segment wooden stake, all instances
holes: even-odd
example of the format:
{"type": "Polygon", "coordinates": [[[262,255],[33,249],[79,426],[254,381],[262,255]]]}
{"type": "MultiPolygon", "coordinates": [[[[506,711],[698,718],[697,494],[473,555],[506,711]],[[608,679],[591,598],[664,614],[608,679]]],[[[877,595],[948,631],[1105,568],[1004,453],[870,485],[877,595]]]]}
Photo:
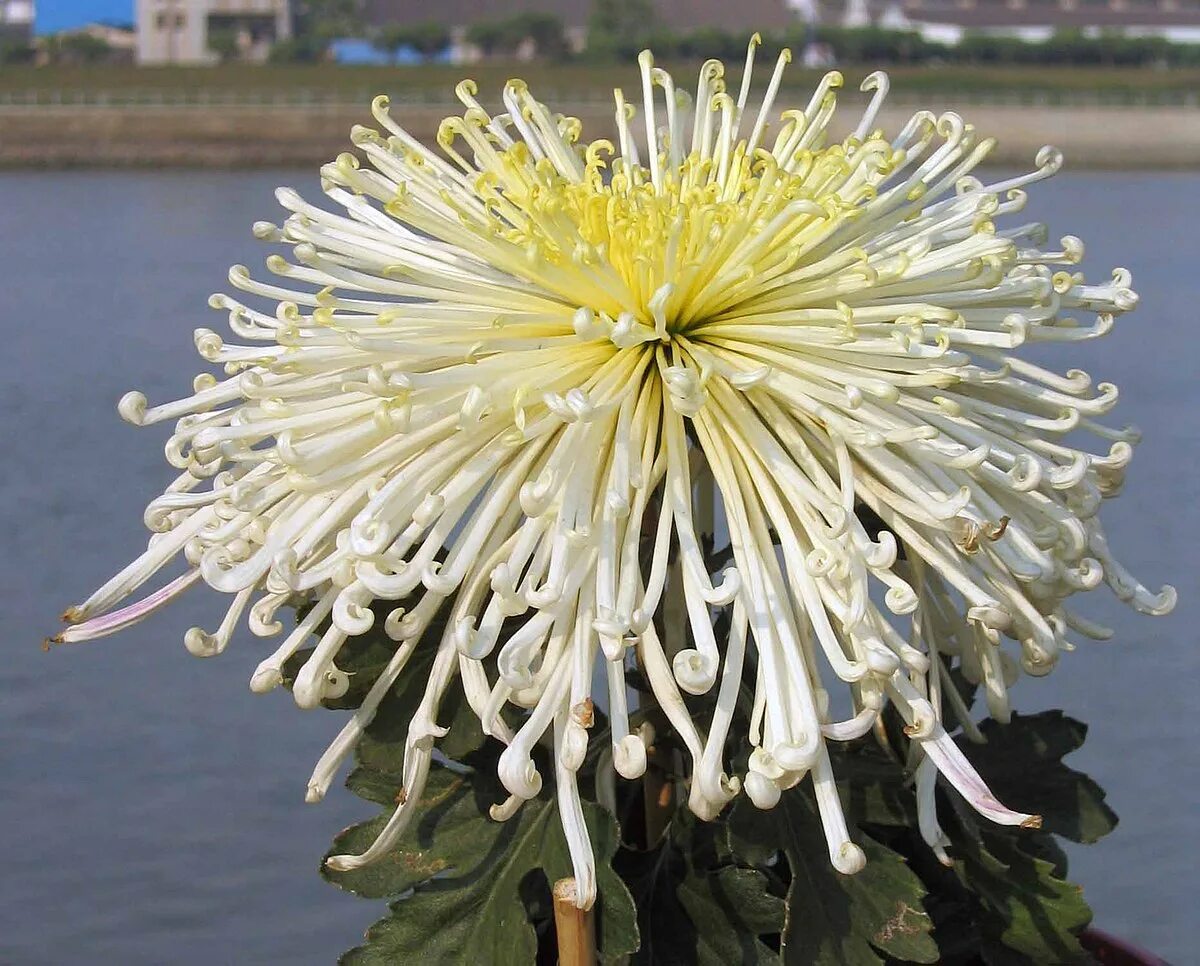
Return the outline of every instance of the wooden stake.
{"type": "Polygon", "coordinates": [[[577,895],[576,881],[572,876],[555,881],[552,891],[557,938],[558,958],[559,966],[596,966],[593,911],[580,909],[575,903],[577,895]]]}

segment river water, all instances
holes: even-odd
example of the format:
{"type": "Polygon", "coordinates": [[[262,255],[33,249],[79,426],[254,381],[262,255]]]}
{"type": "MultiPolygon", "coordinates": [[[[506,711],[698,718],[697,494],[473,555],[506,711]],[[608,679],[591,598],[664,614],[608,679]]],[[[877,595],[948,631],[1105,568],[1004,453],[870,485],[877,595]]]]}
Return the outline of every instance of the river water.
{"type": "MultiPolygon", "coordinates": [[[[112,405],[131,386],[157,401],[177,397],[200,367],[191,345],[192,328],[222,324],[204,303],[232,262],[260,264],[264,253],[248,232],[254,219],[278,219],[271,190],[281,183],[316,192],[311,174],[284,172],[0,174],[0,299],[5,369],[0,385],[0,533],[0,642],[0,842],[0,962],[8,964],[330,964],[383,909],[323,884],[316,865],[334,832],[374,810],[337,788],[320,807],[303,804],[304,781],[338,724],[330,712],[299,712],[284,692],[256,698],[245,685],[264,648],[243,633],[219,660],[196,661],[180,645],[186,627],[212,624],[217,602],[204,590],[121,636],[44,655],[38,647],[65,605],[83,597],[140,549],[142,507],[170,477],[157,428],[138,431],[120,422],[112,405]]],[[[1068,173],[1035,190],[1030,209],[1057,234],[1074,233],[1088,241],[1088,274],[1102,278],[1113,264],[1130,267],[1143,302],[1109,337],[1056,360],[1118,383],[1125,392],[1115,417],[1146,429],[1123,496],[1106,508],[1111,542],[1126,563],[1149,583],[1176,582],[1181,606],[1166,619],[1139,618],[1099,592],[1089,613],[1117,627],[1116,641],[1080,647],[1047,679],[1022,682],[1015,699],[1021,711],[1059,706],[1091,723],[1088,747],[1070,761],[1099,779],[1123,821],[1101,845],[1072,851],[1073,869],[1104,928],[1138,941],[1178,964],[1196,961],[1190,923],[1200,888],[1197,660],[1200,391],[1196,384],[1200,279],[1195,241],[1200,215],[1200,175],[1154,173],[1068,173]]]]}

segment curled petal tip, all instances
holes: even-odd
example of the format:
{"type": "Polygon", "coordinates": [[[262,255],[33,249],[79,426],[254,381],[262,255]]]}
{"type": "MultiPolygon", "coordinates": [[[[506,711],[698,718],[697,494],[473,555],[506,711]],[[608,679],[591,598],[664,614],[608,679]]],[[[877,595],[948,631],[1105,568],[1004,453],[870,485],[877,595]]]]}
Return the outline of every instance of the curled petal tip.
{"type": "Polygon", "coordinates": [[[677,653],[673,659],[672,666],[675,678],[681,688],[691,694],[700,695],[707,693],[715,683],[718,671],[718,661],[711,655],[703,653],[695,649],[687,649],[677,653]]]}
{"type": "Polygon", "coordinates": [[[121,397],[117,405],[118,413],[123,420],[135,426],[141,426],[144,421],[148,405],[147,397],[139,391],[130,391],[121,397]]]}
{"type": "Polygon", "coordinates": [[[743,788],[751,802],[758,808],[764,810],[772,809],[779,803],[782,792],[778,785],[759,772],[751,770],[743,782],[743,788]]]}
{"type": "Polygon", "coordinates": [[[563,767],[572,772],[576,772],[581,767],[586,756],[588,741],[587,732],[581,724],[573,719],[567,723],[559,751],[559,761],[563,767]]]}
{"type": "Polygon", "coordinates": [[[493,804],[489,807],[489,815],[494,821],[501,822],[505,822],[512,818],[524,803],[524,799],[514,795],[510,795],[504,802],[493,804]]]}
{"type": "Polygon", "coordinates": [[[249,685],[251,691],[258,694],[267,693],[282,684],[283,678],[281,669],[277,665],[265,663],[260,665],[252,675],[249,685]]]}
{"type": "Polygon", "coordinates": [[[852,841],[842,844],[835,854],[831,856],[834,867],[840,873],[846,875],[854,875],[861,871],[866,866],[866,856],[862,849],[852,841]]]}
{"type": "Polygon", "coordinates": [[[335,855],[328,857],[325,861],[326,867],[335,872],[348,872],[361,867],[366,864],[360,856],[348,855],[335,855]]]}
{"type": "Polygon", "coordinates": [[[613,750],[614,768],[622,777],[631,780],[641,777],[645,773],[647,765],[646,747],[641,737],[637,735],[627,735],[617,743],[613,750]]]}
{"type": "Polygon", "coordinates": [[[221,652],[220,641],[217,636],[205,631],[199,627],[193,627],[188,630],[184,638],[184,644],[187,651],[194,656],[204,658],[214,656],[221,652]]]}
{"type": "Polygon", "coordinates": [[[1145,613],[1155,616],[1165,616],[1174,610],[1178,601],[1178,594],[1176,588],[1172,585],[1167,584],[1162,587],[1157,595],[1147,595],[1148,601],[1137,600],[1135,606],[1145,613]]]}

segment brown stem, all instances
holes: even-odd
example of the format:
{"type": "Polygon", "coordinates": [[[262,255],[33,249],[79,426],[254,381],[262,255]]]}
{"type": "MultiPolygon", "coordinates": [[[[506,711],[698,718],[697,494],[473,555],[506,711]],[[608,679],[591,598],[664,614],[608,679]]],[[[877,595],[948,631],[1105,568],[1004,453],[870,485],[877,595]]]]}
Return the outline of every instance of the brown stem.
{"type": "Polygon", "coordinates": [[[576,881],[572,876],[555,881],[552,891],[557,938],[558,960],[560,966],[596,966],[595,947],[594,922],[591,909],[581,909],[576,905],[577,891],[576,881]]]}
{"type": "Polygon", "coordinates": [[[643,779],[645,836],[647,849],[652,849],[657,845],[664,833],[670,818],[673,793],[673,783],[668,779],[666,770],[663,766],[661,753],[652,745],[647,751],[647,766],[643,779]]]}

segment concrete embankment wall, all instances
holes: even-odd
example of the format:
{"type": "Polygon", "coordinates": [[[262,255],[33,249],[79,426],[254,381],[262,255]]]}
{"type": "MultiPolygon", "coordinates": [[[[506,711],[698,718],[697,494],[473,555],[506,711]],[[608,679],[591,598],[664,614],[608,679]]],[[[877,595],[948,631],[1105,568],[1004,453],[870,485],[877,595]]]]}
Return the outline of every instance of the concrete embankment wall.
{"type": "MultiPolygon", "coordinates": [[[[367,106],[311,105],[131,106],[0,106],[0,168],[112,167],[252,167],[319,164],[348,149],[348,132],[355,123],[374,125],[367,106]]],[[[1200,111],[1193,107],[1070,107],[979,104],[960,106],[930,101],[931,110],[956,109],[982,133],[999,139],[991,164],[1028,165],[1039,147],[1050,142],[1065,151],[1071,168],[1200,168],[1200,111]]],[[[393,114],[414,135],[431,141],[442,117],[455,111],[452,106],[394,105],[393,114]]],[[[564,111],[581,117],[587,138],[611,134],[612,110],[594,104],[564,111]]],[[[878,124],[888,131],[898,131],[914,107],[895,105],[882,112],[878,124]]]]}

